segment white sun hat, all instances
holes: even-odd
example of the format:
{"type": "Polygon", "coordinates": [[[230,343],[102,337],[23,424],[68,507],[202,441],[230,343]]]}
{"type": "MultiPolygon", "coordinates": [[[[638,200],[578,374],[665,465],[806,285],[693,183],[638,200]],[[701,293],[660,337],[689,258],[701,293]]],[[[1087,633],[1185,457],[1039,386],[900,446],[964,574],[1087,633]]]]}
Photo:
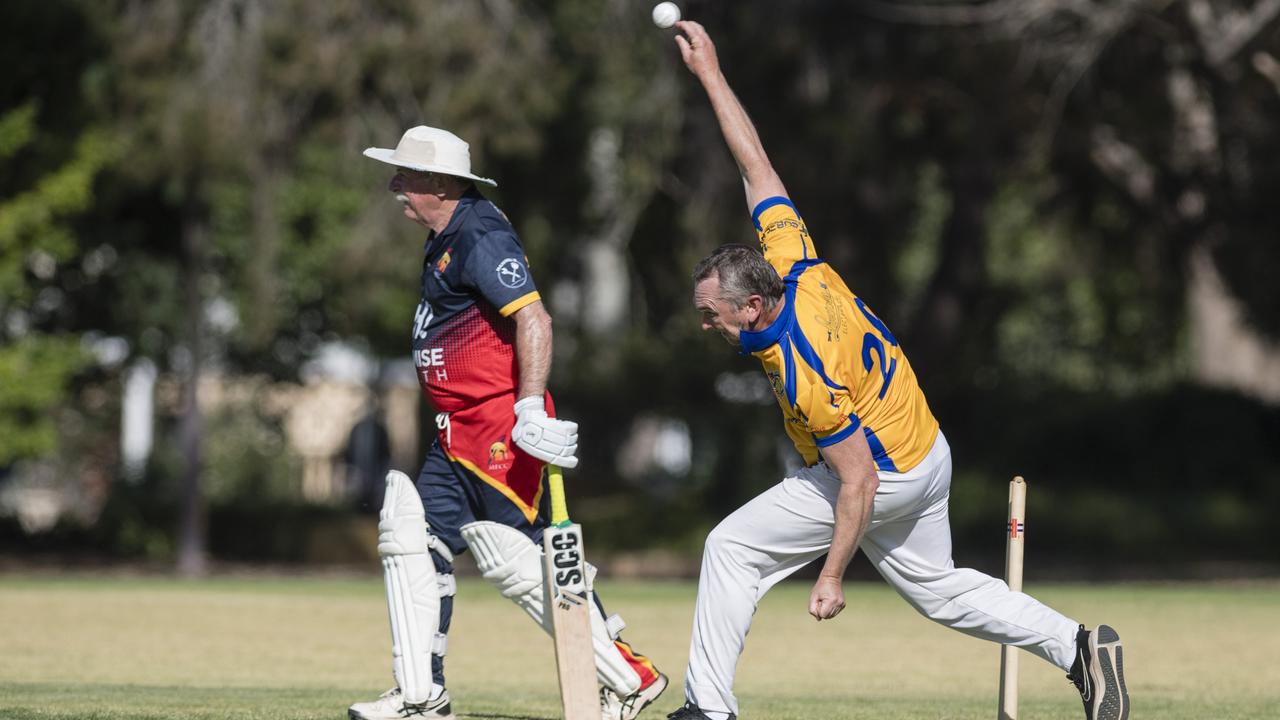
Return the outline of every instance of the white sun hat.
{"type": "Polygon", "coordinates": [[[496,187],[497,183],[493,180],[472,174],[469,148],[469,144],[452,133],[445,130],[426,126],[416,126],[405,132],[395,149],[369,147],[362,152],[366,156],[393,165],[420,171],[445,174],[465,178],[496,187]]]}

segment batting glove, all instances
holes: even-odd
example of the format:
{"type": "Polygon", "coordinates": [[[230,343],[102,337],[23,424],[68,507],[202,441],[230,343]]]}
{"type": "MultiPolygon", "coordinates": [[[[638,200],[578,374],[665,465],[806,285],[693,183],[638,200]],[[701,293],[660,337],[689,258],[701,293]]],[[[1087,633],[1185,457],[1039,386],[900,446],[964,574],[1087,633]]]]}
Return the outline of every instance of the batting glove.
{"type": "Polygon", "coordinates": [[[543,397],[531,396],[517,401],[514,406],[516,421],[512,434],[515,443],[527,453],[541,460],[567,469],[576,467],[578,463],[576,452],[578,445],[578,423],[547,417],[543,397]]]}

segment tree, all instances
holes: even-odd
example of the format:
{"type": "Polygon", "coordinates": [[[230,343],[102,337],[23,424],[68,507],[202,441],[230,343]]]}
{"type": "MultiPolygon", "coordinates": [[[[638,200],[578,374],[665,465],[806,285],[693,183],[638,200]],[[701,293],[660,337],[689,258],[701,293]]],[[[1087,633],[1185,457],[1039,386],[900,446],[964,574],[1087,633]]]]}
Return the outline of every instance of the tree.
{"type": "Polygon", "coordinates": [[[82,18],[68,3],[26,3],[10,7],[12,23],[6,23],[0,57],[12,69],[0,87],[0,161],[7,169],[0,183],[0,388],[0,468],[22,459],[43,457],[57,449],[56,412],[71,393],[76,373],[87,364],[79,333],[65,323],[69,290],[85,276],[101,272],[100,261],[76,241],[76,222],[96,203],[95,183],[105,167],[117,158],[117,147],[107,129],[91,124],[79,107],[81,83],[97,47],[82,18]],[[38,47],[65,33],[86,39],[73,50],[56,56],[37,52],[38,47]]]}

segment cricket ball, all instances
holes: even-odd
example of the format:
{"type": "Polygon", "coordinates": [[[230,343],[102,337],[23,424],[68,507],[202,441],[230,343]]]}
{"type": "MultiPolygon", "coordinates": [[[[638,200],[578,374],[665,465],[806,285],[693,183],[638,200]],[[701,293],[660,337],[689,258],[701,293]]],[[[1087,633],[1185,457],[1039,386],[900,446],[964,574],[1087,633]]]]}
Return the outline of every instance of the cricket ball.
{"type": "Polygon", "coordinates": [[[673,26],[681,17],[681,13],[679,8],[674,2],[661,2],[654,7],[652,13],[652,18],[654,23],[657,27],[665,29],[673,26]]]}

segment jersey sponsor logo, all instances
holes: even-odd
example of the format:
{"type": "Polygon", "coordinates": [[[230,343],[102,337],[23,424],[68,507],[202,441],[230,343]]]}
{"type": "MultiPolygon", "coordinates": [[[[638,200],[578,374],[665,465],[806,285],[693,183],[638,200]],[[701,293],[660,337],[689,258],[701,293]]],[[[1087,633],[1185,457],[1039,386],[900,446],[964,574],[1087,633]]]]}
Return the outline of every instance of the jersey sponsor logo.
{"type": "Polygon", "coordinates": [[[505,443],[501,441],[497,441],[490,446],[488,454],[488,469],[492,470],[505,469],[510,466],[512,457],[510,452],[505,443]]]}
{"type": "Polygon", "coordinates": [[[413,352],[413,360],[415,367],[420,371],[423,382],[443,383],[448,381],[448,372],[444,366],[445,362],[443,348],[424,348],[413,352]]]}
{"type": "Polygon", "coordinates": [[[425,348],[414,352],[414,362],[415,366],[420,368],[424,367],[439,366],[444,365],[444,355],[443,348],[425,348]]]}
{"type": "Polygon", "coordinates": [[[798,231],[800,233],[802,240],[808,238],[809,234],[805,225],[795,218],[784,217],[777,220],[764,227],[760,233],[762,245],[765,244],[770,236],[774,233],[786,230],[798,231]]]}
{"type": "Polygon", "coordinates": [[[425,299],[421,299],[419,304],[415,312],[415,316],[413,334],[413,340],[419,340],[424,339],[428,336],[426,330],[434,318],[434,312],[430,304],[425,299]]]}
{"type": "Polygon", "coordinates": [[[528,282],[528,272],[524,265],[515,257],[505,259],[497,266],[495,270],[501,284],[508,288],[518,288],[524,285],[528,282]]]}
{"type": "Polygon", "coordinates": [[[841,305],[837,298],[825,283],[820,283],[826,315],[814,315],[815,320],[827,331],[827,341],[838,341],[843,333],[847,330],[848,323],[841,305]]]}

